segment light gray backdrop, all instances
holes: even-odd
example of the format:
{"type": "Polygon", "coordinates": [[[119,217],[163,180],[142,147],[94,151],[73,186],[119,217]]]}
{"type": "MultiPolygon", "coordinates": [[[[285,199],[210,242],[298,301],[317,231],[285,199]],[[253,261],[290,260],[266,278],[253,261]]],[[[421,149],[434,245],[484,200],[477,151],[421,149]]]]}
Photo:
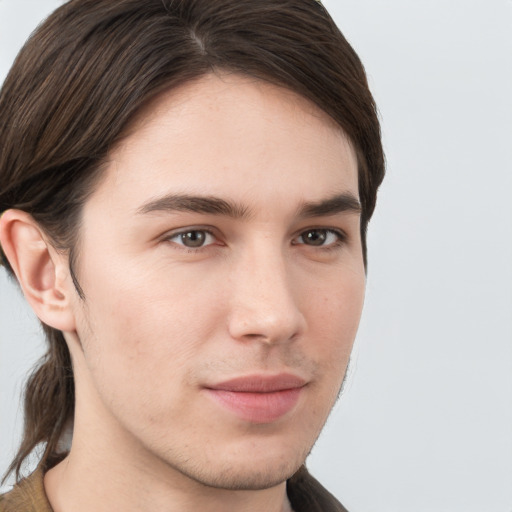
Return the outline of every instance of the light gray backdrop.
{"type": "MultiPolygon", "coordinates": [[[[328,0],[324,2],[363,60],[381,113],[389,170],[369,234],[370,261],[366,304],[358,341],[358,354],[354,375],[308,462],[315,475],[354,512],[512,512],[512,56],[512,1],[504,0],[328,0]]],[[[5,469],[20,433],[21,415],[18,397],[23,377],[42,350],[38,326],[4,273],[0,274],[0,472],[5,469]]],[[[5,76],[18,49],[35,25],[61,2],[54,0],[0,0],[0,81],[5,76]]]]}

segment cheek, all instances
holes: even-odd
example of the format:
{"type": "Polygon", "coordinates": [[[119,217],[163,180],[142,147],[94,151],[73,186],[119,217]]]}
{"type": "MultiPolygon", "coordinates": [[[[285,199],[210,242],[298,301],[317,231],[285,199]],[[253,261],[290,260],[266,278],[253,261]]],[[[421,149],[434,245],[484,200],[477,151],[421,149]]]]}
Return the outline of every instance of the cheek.
{"type": "Polygon", "coordinates": [[[314,295],[310,294],[307,301],[309,310],[308,327],[310,335],[305,345],[305,349],[311,358],[317,361],[319,370],[326,378],[326,384],[330,389],[331,398],[336,395],[344,377],[359,324],[364,301],[365,281],[364,272],[342,276],[338,279],[333,279],[331,283],[322,288],[314,295]]]}
{"type": "Polygon", "coordinates": [[[308,308],[310,312],[310,325],[314,327],[314,331],[321,333],[334,344],[342,345],[351,344],[357,331],[364,301],[365,285],[364,272],[342,275],[338,278],[335,277],[321,286],[317,286],[317,293],[307,295],[308,308]]]}
{"type": "Polygon", "coordinates": [[[194,367],[194,362],[201,353],[201,346],[220,322],[210,292],[202,289],[200,294],[192,287],[188,287],[190,280],[179,274],[171,272],[160,272],[153,267],[149,272],[135,266],[130,270],[130,265],[123,265],[124,271],[118,273],[111,269],[96,272],[94,282],[84,283],[86,306],[78,334],[83,343],[85,360],[96,386],[102,395],[109,394],[109,399],[128,397],[135,402],[143,402],[150,396],[153,403],[166,403],[175,387],[169,384],[183,382],[187,377],[187,368],[194,367]],[[155,382],[160,382],[159,390],[155,388],[155,382]]]}

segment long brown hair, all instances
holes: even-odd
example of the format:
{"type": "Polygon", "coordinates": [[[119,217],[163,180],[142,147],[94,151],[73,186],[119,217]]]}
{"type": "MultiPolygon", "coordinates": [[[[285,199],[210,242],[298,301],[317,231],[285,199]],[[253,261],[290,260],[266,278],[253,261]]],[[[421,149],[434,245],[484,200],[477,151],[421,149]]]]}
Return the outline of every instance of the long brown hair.
{"type": "MultiPolygon", "coordinates": [[[[16,208],[29,212],[45,231],[57,248],[69,254],[70,267],[79,295],[81,291],[74,272],[76,258],[87,258],[76,253],[81,208],[94,187],[108,153],[122,138],[129,123],[159,94],[215,70],[225,70],[258,78],[287,88],[309,99],[332,117],[350,138],[358,155],[360,200],[362,205],[361,229],[364,259],[366,264],[366,227],[375,207],[376,193],[384,174],[384,160],[377,114],[361,62],[321,4],[314,0],[71,0],[53,13],[34,33],[19,54],[0,92],[0,214],[7,209],[16,208]]],[[[23,462],[38,444],[44,447],[42,463],[51,466],[60,457],[58,443],[74,412],[74,383],[70,356],[61,332],[44,325],[49,350],[29,379],[24,396],[24,432],[21,445],[8,471],[19,479],[23,462]]],[[[12,272],[5,255],[0,251],[1,262],[12,272]]]]}

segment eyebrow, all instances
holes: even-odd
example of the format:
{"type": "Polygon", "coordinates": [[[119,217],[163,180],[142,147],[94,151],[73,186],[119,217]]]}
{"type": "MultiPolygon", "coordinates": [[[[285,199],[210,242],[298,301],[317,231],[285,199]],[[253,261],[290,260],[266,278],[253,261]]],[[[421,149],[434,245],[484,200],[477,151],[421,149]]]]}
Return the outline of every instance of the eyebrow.
{"type": "MultiPolygon", "coordinates": [[[[225,216],[235,219],[247,219],[250,215],[249,208],[237,202],[212,196],[196,196],[184,194],[170,194],[150,201],[137,209],[137,214],[148,214],[158,212],[173,212],[178,211],[225,216]]],[[[335,215],[341,213],[361,213],[361,206],[359,201],[351,192],[345,192],[317,202],[305,202],[299,206],[297,214],[301,218],[308,218],[335,215]]]]}
{"type": "Polygon", "coordinates": [[[237,219],[242,219],[248,217],[248,209],[242,205],[229,200],[211,196],[195,196],[183,194],[171,194],[150,201],[138,209],[136,213],[147,214],[155,212],[168,212],[179,211],[209,214],[225,216],[237,219]]]}
{"type": "Polygon", "coordinates": [[[348,213],[361,214],[361,205],[357,197],[349,192],[343,192],[345,193],[338,194],[324,200],[321,200],[317,202],[307,202],[301,205],[299,209],[299,217],[306,218],[328,216],[335,215],[341,213],[348,213]]]}

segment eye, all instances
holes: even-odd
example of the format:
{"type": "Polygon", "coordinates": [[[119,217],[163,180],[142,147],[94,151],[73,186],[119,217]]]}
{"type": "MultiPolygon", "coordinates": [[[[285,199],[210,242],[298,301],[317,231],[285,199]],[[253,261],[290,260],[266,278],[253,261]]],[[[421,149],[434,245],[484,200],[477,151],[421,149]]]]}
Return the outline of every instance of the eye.
{"type": "Polygon", "coordinates": [[[345,235],[341,232],[330,229],[325,229],[315,228],[302,232],[294,241],[295,245],[296,243],[312,246],[319,246],[323,247],[339,245],[341,243],[345,240],[345,235]]]}
{"type": "Polygon", "coordinates": [[[203,230],[188,230],[177,233],[166,239],[179,245],[184,246],[188,248],[200,248],[211,244],[215,242],[215,237],[209,231],[203,230]]]}

